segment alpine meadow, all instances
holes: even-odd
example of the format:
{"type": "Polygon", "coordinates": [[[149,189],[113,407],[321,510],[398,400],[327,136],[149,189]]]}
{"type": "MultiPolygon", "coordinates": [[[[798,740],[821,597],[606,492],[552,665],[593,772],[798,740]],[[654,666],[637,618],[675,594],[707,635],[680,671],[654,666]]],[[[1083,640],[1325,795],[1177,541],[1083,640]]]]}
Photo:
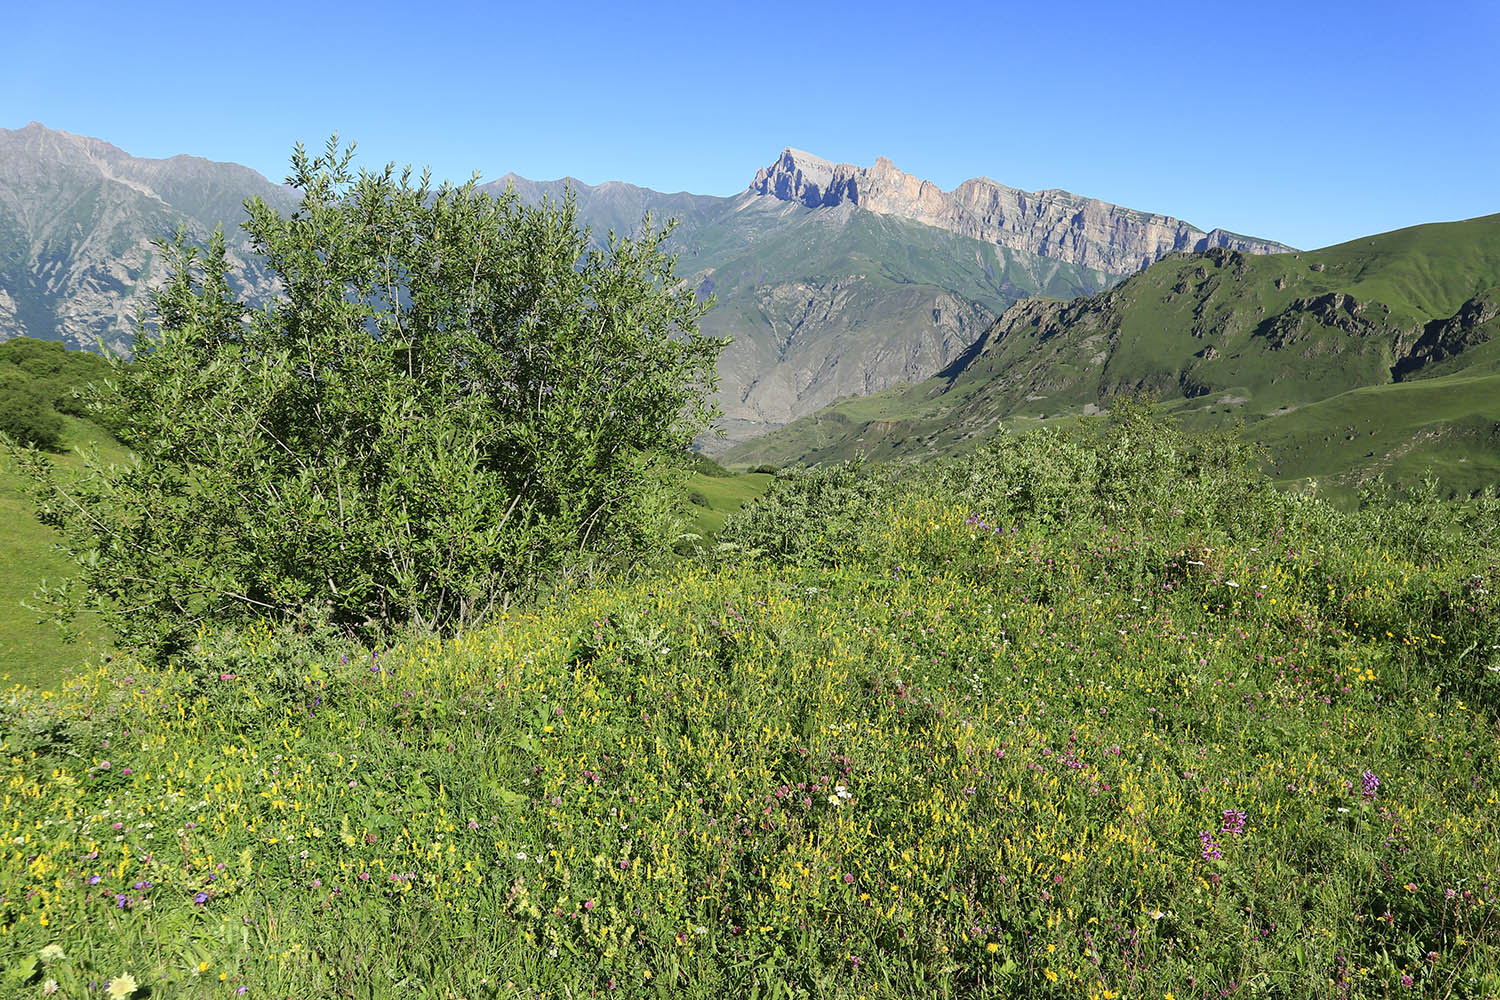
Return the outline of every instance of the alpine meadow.
{"type": "Polygon", "coordinates": [[[0,550],[0,996],[88,998],[1029,998],[1500,998],[1500,284],[1500,215],[1418,227],[1309,251],[1051,189],[1028,193],[977,177],[948,192],[880,160],[867,169],[788,149],[735,198],[567,182],[432,183],[429,171],[356,168],[353,146],[295,147],[286,187],[190,156],[155,161],[38,125],[0,135],[1,235],[0,377],[0,510],[11,524],[0,550]]]}

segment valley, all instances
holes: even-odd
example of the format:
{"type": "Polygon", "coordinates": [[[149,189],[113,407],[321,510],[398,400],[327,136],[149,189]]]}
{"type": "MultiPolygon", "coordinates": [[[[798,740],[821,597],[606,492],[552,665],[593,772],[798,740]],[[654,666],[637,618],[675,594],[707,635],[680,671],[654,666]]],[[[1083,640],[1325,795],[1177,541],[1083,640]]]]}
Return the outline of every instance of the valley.
{"type": "Polygon", "coordinates": [[[1289,482],[1315,477],[1346,493],[1380,472],[1408,482],[1433,461],[1451,488],[1468,492],[1497,481],[1496,333],[1500,331],[1500,215],[1460,222],[1417,227],[1315,251],[1257,256],[1221,249],[1169,257],[1100,294],[1068,301],[1026,300],[1009,309],[962,360],[925,382],[897,387],[871,398],[845,400],[802,421],[731,450],[723,457],[732,463],[837,461],[861,453],[882,460],[954,454],[1004,423],[1018,428],[1100,412],[1121,396],[1151,395],[1189,427],[1243,427],[1246,438],[1266,444],[1271,474],[1289,482]]]}
{"type": "Polygon", "coordinates": [[[1046,188],[1028,192],[976,177],[946,191],[893,166],[838,164],[789,148],[729,198],[517,177],[435,193],[397,173],[347,170],[353,151],[294,152],[290,189],[235,165],[184,157],[151,160],[35,124],[0,137],[0,562],[0,993],[22,997],[718,998],[1115,997],[1493,996],[1500,975],[1500,215],[1421,225],[1308,251],[1046,188]],[[151,246],[168,229],[200,242],[226,221],[224,248],[191,265],[151,246]],[[128,360],[136,315],[156,292],[158,336],[128,360]],[[246,192],[272,205],[233,229],[246,192]],[[663,240],[638,225],[678,219],[663,240]]]}

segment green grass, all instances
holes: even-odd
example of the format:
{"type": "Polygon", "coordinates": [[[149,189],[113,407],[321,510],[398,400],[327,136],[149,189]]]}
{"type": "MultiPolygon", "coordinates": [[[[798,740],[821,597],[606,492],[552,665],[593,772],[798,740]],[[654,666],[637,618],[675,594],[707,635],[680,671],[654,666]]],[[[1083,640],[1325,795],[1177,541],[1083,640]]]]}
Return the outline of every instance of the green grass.
{"type": "Polygon", "coordinates": [[[1500,375],[1461,373],[1437,378],[1357,389],[1248,426],[1245,436],[1264,445],[1274,457],[1273,475],[1288,484],[1317,477],[1336,493],[1350,493],[1363,481],[1382,474],[1392,482],[1415,482],[1429,472],[1437,476],[1445,489],[1466,494],[1500,482],[1500,375]]]}
{"type": "Polygon", "coordinates": [[[695,473],[688,482],[686,489],[703,497],[707,502],[707,506],[693,505],[694,517],[687,530],[700,535],[708,542],[719,534],[727,517],[749,500],[763,493],[773,476],[761,473],[739,474],[727,477],[695,473]]]}
{"type": "MultiPolygon", "coordinates": [[[[65,641],[61,632],[51,622],[38,622],[38,613],[23,607],[44,581],[53,585],[70,574],[68,559],[53,549],[57,536],[36,519],[34,505],[26,493],[22,479],[4,454],[0,454],[0,518],[7,527],[0,537],[0,685],[16,683],[39,688],[55,688],[74,670],[99,661],[109,644],[107,635],[94,617],[85,617],[77,623],[77,641],[65,641]]],[[[65,417],[65,439],[69,449],[97,445],[104,461],[123,461],[127,453],[105,432],[92,423],[73,417],[65,417]]],[[[82,459],[71,452],[55,456],[56,463],[63,468],[79,468],[82,459]]]]}
{"type": "Polygon", "coordinates": [[[168,668],[122,661],[79,677],[53,697],[14,692],[0,718],[0,823],[0,959],[10,996],[35,996],[53,978],[68,997],[127,973],[153,996],[546,997],[1155,997],[1264,996],[1488,996],[1500,989],[1500,771],[1500,604],[1471,574],[1500,572],[1460,546],[1418,560],[1314,503],[1286,503],[1283,522],[1144,520],[1132,528],[1081,521],[977,524],[965,506],[927,490],[867,513],[859,543],[825,564],[720,563],[588,591],[443,643],[417,641],[378,651],[259,633],[214,639],[168,668]]]}

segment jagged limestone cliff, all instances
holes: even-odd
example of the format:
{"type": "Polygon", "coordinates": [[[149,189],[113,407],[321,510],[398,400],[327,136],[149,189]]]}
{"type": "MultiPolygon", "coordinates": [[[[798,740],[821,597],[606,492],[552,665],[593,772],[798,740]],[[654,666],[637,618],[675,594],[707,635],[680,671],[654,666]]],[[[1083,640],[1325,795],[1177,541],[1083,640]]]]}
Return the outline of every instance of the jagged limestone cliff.
{"type": "Polygon", "coordinates": [[[969,179],[950,192],[902,171],[882,156],[869,168],[828,161],[788,147],[775,163],[758,171],[749,192],[819,208],[849,202],[876,213],[897,216],[982,241],[1119,275],[1133,273],[1170,253],[1222,247],[1249,253],[1281,253],[1294,249],[1277,242],[1238,235],[1217,229],[1206,232],[1172,217],[1138,211],[1059,190],[1021,191],[985,178],[969,179]]]}

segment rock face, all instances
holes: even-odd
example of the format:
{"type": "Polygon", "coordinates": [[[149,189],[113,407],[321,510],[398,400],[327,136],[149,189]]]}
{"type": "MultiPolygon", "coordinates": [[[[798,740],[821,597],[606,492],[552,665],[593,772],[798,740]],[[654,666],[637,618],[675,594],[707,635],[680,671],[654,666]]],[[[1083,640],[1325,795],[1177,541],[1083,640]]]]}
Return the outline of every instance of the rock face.
{"type": "Polygon", "coordinates": [[[248,250],[238,223],[244,218],[242,201],[256,194],[283,211],[294,204],[292,194],[245,167],[184,156],[161,159],[136,158],[103,141],[48,129],[35,122],[20,130],[0,130],[0,340],[21,335],[60,340],[74,348],[93,347],[98,341],[118,348],[131,345],[136,313],[149,306],[149,293],[164,276],[151,243],[184,228],[192,240],[204,244],[217,224],[224,228],[239,293],[251,303],[271,292],[269,278],[248,250]]]}
{"type": "Polygon", "coordinates": [[[1420,335],[1409,349],[1403,351],[1404,343],[1397,346],[1398,360],[1391,370],[1393,378],[1398,381],[1409,379],[1425,367],[1440,363],[1487,342],[1494,336],[1500,335],[1500,288],[1491,288],[1466,301],[1453,316],[1432,320],[1425,325],[1420,335]]]}
{"type": "Polygon", "coordinates": [[[853,274],[826,281],[808,280],[761,285],[749,295],[769,329],[736,337],[721,360],[720,405],[724,412],[725,441],[708,443],[709,451],[815,411],[843,397],[868,395],[901,383],[920,381],[953,361],[995,321],[997,313],[979,304],[931,287],[912,284],[894,288],[866,274],[853,274]]]}
{"type": "Polygon", "coordinates": [[[1173,252],[1200,251],[1218,247],[1249,253],[1289,253],[1293,248],[1277,242],[1242,236],[1219,229],[1206,232],[1172,217],[1137,211],[1059,190],[1024,192],[983,177],[967,180],[950,193],[900,170],[884,157],[868,168],[828,161],[788,147],[771,166],[759,170],[748,192],[812,207],[828,207],[848,202],[877,213],[898,216],[985,242],[1118,275],[1130,274],[1173,252]]]}

